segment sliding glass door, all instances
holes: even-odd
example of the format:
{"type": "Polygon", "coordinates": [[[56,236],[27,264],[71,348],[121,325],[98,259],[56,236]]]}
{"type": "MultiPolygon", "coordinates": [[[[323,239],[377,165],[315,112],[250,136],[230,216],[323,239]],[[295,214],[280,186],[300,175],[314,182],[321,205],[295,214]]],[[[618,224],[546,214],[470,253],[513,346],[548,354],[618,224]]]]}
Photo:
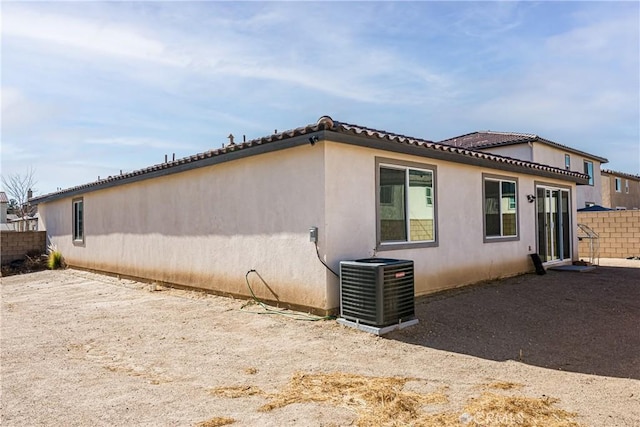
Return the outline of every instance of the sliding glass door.
{"type": "Polygon", "coordinates": [[[536,192],[538,248],[538,253],[543,262],[558,261],[571,258],[571,242],[572,238],[571,229],[569,191],[557,188],[538,186],[536,192]]]}

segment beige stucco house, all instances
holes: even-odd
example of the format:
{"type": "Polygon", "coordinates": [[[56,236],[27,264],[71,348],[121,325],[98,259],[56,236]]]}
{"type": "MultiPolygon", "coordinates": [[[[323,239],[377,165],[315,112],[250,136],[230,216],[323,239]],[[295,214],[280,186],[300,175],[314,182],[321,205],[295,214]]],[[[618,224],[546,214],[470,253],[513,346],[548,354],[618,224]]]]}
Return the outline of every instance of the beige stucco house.
{"type": "Polygon", "coordinates": [[[602,206],[613,209],[622,210],[631,210],[640,209],[640,176],[605,169],[601,171],[602,181],[602,206]]]}
{"type": "Polygon", "coordinates": [[[442,143],[491,153],[579,172],[589,175],[589,182],[585,185],[578,185],[576,193],[577,209],[595,205],[602,205],[602,200],[600,166],[608,161],[607,159],[575,149],[541,137],[535,134],[491,131],[481,131],[467,134],[441,141],[442,143]]]}
{"type": "Polygon", "coordinates": [[[7,211],[9,203],[9,199],[4,191],[0,191],[0,230],[5,231],[13,231],[13,228],[9,226],[8,222],[7,211]]]}
{"type": "Polygon", "coordinates": [[[579,172],[413,138],[336,121],[324,116],[315,124],[89,183],[32,199],[39,207],[41,226],[71,266],[236,295],[249,296],[245,278],[250,269],[258,272],[264,283],[253,276],[253,288],[261,299],[328,312],[339,306],[338,278],[318,260],[318,256],[335,272],[341,261],[375,256],[414,260],[416,294],[420,295],[466,284],[533,270],[529,254],[539,252],[546,263],[567,263],[577,258],[576,215],[576,184],[586,184],[590,178],[579,172]],[[310,240],[309,229],[317,226],[317,248],[310,240]]]}

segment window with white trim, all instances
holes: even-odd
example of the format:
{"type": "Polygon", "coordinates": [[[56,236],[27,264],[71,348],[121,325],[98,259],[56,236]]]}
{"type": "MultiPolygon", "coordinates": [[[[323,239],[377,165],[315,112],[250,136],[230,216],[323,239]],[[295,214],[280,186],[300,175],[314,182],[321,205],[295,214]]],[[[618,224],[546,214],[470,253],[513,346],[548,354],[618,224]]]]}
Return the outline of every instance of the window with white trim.
{"type": "Polygon", "coordinates": [[[622,183],[621,178],[615,178],[615,192],[619,192],[618,193],[622,191],[622,183]]]}
{"type": "Polygon", "coordinates": [[[485,176],[483,184],[484,206],[484,230],[486,239],[513,238],[518,237],[517,200],[517,180],[497,178],[498,177],[485,176]]]}
{"type": "Polygon", "coordinates": [[[565,168],[566,170],[570,170],[571,163],[570,160],[570,156],[569,154],[565,154],[564,156],[565,164],[565,168]]]}
{"type": "Polygon", "coordinates": [[[629,181],[627,178],[625,181],[625,193],[628,194],[629,192],[629,181]]]}
{"type": "Polygon", "coordinates": [[[72,203],[73,209],[72,215],[73,227],[73,242],[84,242],[84,222],[83,203],[83,199],[81,198],[79,199],[74,199],[72,203]]]}
{"type": "Polygon", "coordinates": [[[435,209],[436,205],[435,184],[435,170],[431,169],[380,163],[378,171],[379,175],[378,234],[381,245],[389,244],[423,242],[432,243],[436,242],[436,230],[435,209]]]}

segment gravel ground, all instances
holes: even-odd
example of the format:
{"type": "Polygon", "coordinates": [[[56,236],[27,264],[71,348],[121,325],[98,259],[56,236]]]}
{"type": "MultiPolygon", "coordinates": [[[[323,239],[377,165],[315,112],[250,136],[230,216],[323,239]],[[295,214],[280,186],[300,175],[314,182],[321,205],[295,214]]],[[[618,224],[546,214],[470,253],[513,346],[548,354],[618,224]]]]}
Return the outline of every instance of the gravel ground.
{"type": "MultiPolygon", "coordinates": [[[[114,425],[191,426],[209,420],[235,419],[234,425],[261,426],[338,426],[355,424],[356,414],[346,407],[317,403],[296,403],[266,412],[257,410],[268,401],[264,394],[247,393],[236,399],[210,393],[213,388],[227,387],[276,393],[282,390],[296,372],[357,374],[367,376],[412,378],[406,386],[420,393],[440,392],[449,400],[426,406],[425,411],[436,413],[459,410],[491,383],[523,385],[501,392],[515,396],[557,399],[556,407],[575,413],[578,424],[594,426],[640,426],[640,267],[640,261],[626,263],[625,267],[604,267],[603,261],[595,273],[550,273],[544,276],[528,275],[443,293],[420,300],[416,308],[421,324],[380,338],[344,327],[333,321],[308,322],[277,315],[265,315],[257,304],[242,309],[247,302],[161,287],[153,292],[148,285],[75,270],[45,271],[2,278],[1,372],[0,423],[4,426],[99,426],[114,425]]],[[[474,425],[464,418],[459,425],[474,425]]]]}

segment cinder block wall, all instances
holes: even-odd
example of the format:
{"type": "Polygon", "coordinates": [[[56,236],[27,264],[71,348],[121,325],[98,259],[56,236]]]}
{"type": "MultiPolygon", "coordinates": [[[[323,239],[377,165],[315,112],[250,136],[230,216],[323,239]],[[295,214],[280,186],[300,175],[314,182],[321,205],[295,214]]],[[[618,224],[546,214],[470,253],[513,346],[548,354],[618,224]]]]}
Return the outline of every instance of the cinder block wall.
{"type": "MultiPolygon", "coordinates": [[[[587,225],[595,231],[599,236],[600,258],[625,258],[635,256],[640,257],[640,211],[636,210],[621,211],[585,212],[578,212],[578,223],[587,225]]],[[[583,239],[579,244],[579,256],[584,259],[589,258],[589,243],[588,239],[583,239]]]]}
{"type": "Polygon", "coordinates": [[[28,231],[24,232],[2,231],[0,234],[0,256],[2,265],[7,264],[15,260],[24,259],[26,254],[32,251],[37,251],[44,254],[46,248],[46,231],[28,231]]]}

